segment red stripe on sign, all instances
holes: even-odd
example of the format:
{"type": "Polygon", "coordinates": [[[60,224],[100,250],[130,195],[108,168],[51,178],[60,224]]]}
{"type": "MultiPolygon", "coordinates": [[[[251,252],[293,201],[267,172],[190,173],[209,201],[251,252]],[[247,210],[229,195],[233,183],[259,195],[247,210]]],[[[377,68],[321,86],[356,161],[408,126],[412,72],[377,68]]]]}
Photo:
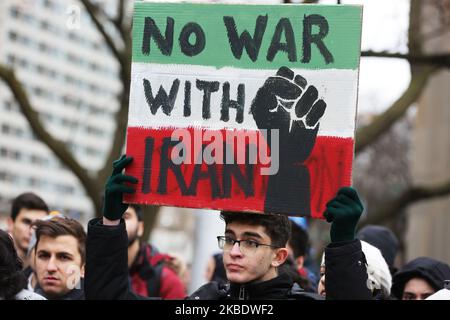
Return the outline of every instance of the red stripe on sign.
{"type": "MultiPolygon", "coordinates": [[[[228,165],[218,164],[194,163],[196,157],[201,156],[201,141],[197,144],[191,140],[190,148],[186,147],[191,164],[174,165],[171,161],[171,153],[176,142],[171,142],[171,138],[174,128],[147,129],[134,127],[129,127],[127,133],[127,154],[135,159],[126,170],[126,174],[134,176],[139,180],[136,194],[125,196],[125,201],[135,203],[200,208],[206,208],[235,211],[263,212],[267,188],[268,176],[260,173],[262,168],[270,166],[257,161],[255,165],[237,164],[228,165]]],[[[316,218],[321,218],[326,204],[335,194],[340,187],[350,185],[353,154],[353,138],[327,137],[318,136],[311,154],[304,164],[308,169],[310,175],[311,197],[310,201],[311,211],[303,213],[316,218]]],[[[231,132],[223,129],[215,131],[209,130],[188,128],[191,137],[207,135],[225,137],[231,132]]],[[[235,134],[247,136],[246,147],[250,143],[266,143],[256,131],[234,131],[235,134]]],[[[242,155],[245,151],[239,150],[235,140],[234,153],[242,155]]],[[[214,154],[219,159],[224,159],[219,147],[214,154]]],[[[231,140],[228,135],[227,145],[231,140]]]]}

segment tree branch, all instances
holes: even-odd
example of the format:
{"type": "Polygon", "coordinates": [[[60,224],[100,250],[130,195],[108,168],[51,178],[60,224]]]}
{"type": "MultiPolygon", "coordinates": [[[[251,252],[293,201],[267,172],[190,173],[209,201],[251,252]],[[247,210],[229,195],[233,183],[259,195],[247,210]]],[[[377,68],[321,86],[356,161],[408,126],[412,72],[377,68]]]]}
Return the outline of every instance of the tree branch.
{"type": "Polygon", "coordinates": [[[22,113],[25,117],[30,125],[33,131],[40,140],[50,148],[50,149],[77,177],[94,203],[96,210],[100,207],[100,196],[95,178],[91,178],[86,170],[82,168],[66,147],[65,143],[54,138],[50,134],[44,127],[40,119],[38,114],[31,105],[27,95],[23,88],[22,84],[18,80],[12,70],[4,66],[0,65],[0,78],[2,78],[9,87],[18,103],[22,113]]]}
{"type": "Polygon", "coordinates": [[[124,5],[125,1],[123,0],[119,0],[117,3],[117,16],[115,20],[114,18],[114,24],[116,25],[119,30],[123,30],[122,26],[124,15],[124,5]]]}
{"type": "Polygon", "coordinates": [[[120,64],[126,63],[126,58],[119,50],[111,37],[106,31],[103,25],[99,20],[98,15],[97,17],[98,12],[98,8],[89,0],[80,0],[83,4],[96,27],[103,37],[105,41],[115,57],[116,57],[120,64]]]}
{"type": "Polygon", "coordinates": [[[450,54],[423,55],[419,54],[409,54],[395,53],[391,53],[384,51],[379,52],[368,50],[370,51],[362,51],[361,54],[362,57],[367,57],[390,58],[395,58],[404,59],[412,63],[417,63],[430,64],[445,67],[450,67],[450,54]]]}
{"type": "Polygon", "coordinates": [[[122,77],[128,75],[128,80],[121,80],[128,83],[127,87],[124,82],[124,89],[120,97],[120,108],[117,112],[115,116],[116,127],[116,131],[112,145],[111,149],[106,159],[104,168],[100,170],[98,175],[101,182],[105,182],[107,178],[111,171],[111,166],[114,160],[118,159],[121,154],[123,146],[125,141],[126,135],[127,120],[129,107],[129,73],[126,71],[122,72],[122,77]]]}
{"type": "Polygon", "coordinates": [[[385,132],[399,119],[403,116],[411,104],[415,102],[425,88],[429,78],[438,68],[435,66],[427,66],[420,72],[414,72],[410,83],[408,87],[401,97],[396,101],[383,113],[379,115],[368,125],[357,130],[356,135],[356,139],[355,154],[360,152],[378,138],[385,132]]]}
{"type": "Polygon", "coordinates": [[[423,186],[411,187],[396,198],[388,202],[382,206],[375,212],[369,216],[366,220],[361,223],[361,227],[365,225],[372,224],[378,224],[382,223],[391,218],[392,218],[401,213],[404,208],[413,203],[422,200],[431,199],[437,197],[448,195],[450,194],[450,180],[442,184],[433,186],[423,186]]]}
{"type": "Polygon", "coordinates": [[[109,19],[114,25],[120,34],[122,38],[124,45],[125,49],[130,43],[127,40],[131,38],[130,36],[131,32],[131,23],[129,27],[125,25],[124,24],[126,16],[125,7],[125,0],[120,0],[118,1],[117,2],[117,13],[115,18],[109,18],[109,19]]]}
{"type": "Polygon", "coordinates": [[[96,8],[89,0],[81,0],[98,29],[105,39],[108,45],[119,62],[120,68],[120,77],[122,85],[122,92],[120,95],[120,106],[115,116],[116,124],[116,135],[115,133],[111,149],[105,161],[105,165],[98,173],[98,181],[103,184],[106,180],[111,170],[110,164],[120,156],[125,141],[126,135],[127,120],[129,99],[129,92],[131,68],[131,36],[128,28],[123,26],[123,22],[125,6],[125,1],[121,0],[118,4],[118,17],[114,23],[121,35],[124,43],[124,47],[123,51],[119,51],[113,42],[111,38],[106,32],[103,26],[98,19],[96,8]]]}

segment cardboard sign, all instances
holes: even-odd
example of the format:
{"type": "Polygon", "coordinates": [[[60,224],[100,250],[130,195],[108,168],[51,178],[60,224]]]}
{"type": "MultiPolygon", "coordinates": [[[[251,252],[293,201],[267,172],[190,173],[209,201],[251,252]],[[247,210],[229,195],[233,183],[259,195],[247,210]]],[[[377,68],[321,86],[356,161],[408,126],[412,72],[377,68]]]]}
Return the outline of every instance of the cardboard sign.
{"type": "Polygon", "coordinates": [[[136,2],[133,24],[133,49],[130,103],[127,134],[127,155],[135,158],[125,172],[139,179],[136,194],[126,196],[126,202],[236,211],[272,212],[321,218],[326,202],[332,198],[340,187],[351,185],[360,49],[362,7],[358,6],[282,5],[177,4],[136,2]]]}

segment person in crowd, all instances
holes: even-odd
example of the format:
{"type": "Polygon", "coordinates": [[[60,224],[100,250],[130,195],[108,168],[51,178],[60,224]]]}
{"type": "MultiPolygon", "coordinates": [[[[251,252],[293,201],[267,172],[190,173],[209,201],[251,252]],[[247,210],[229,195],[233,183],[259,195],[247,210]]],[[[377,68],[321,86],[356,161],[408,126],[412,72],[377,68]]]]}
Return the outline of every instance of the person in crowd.
{"type": "MultiPolygon", "coordinates": [[[[37,278],[35,270],[34,261],[36,240],[35,225],[32,225],[31,231],[31,235],[28,247],[27,254],[27,260],[29,261],[29,265],[24,271],[25,276],[26,274],[27,280],[27,290],[34,291],[37,284],[37,278]]],[[[48,215],[38,220],[42,220],[46,221],[55,218],[65,218],[65,216],[58,211],[50,211],[48,215]]]]}
{"type": "Polygon", "coordinates": [[[408,300],[424,300],[438,291],[444,288],[445,282],[446,280],[450,280],[450,266],[443,262],[427,257],[420,257],[411,261],[401,268],[393,277],[392,292],[397,299],[408,300]]]}
{"type": "Polygon", "coordinates": [[[383,226],[373,225],[368,225],[358,231],[356,237],[361,240],[365,241],[370,244],[374,246],[380,250],[388,265],[392,275],[394,275],[397,270],[395,264],[395,260],[399,247],[399,242],[397,238],[393,232],[388,228],[383,226]]]}
{"type": "MultiPolygon", "coordinates": [[[[28,192],[18,195],[12,202],[11,213],[7,220],[8,231],[12,236],[18,255],[23,262],[23,267],[27,268],[29,264],[27,257],[27,252],[32,232],[31,231],[31,224],[38,219],[45,217],[48,213],[49,209],[47,205],[40,197],[33,193],[28,192]]],[[[24,272],[29,276],[31,270],[24,272]]]]}
{"type": "Polygon", "coordinates": [[[84,300],[83,282],[84,268],[86,257],[85,251],[86,239],[86,234],[81,224],[74,219],[57,217],[47,221],[39,220],[35,221],[36,245],[35,244],[34,264],[37,280],[35,292],[42,295],[50,300],[84,300]]]}
{"type": "Polygon", "coordinates": [[[228,278],[227,280],[226,275],[225,268],[223,262],[223,256],[222,252],[220,252],[212,255],[208,261],[207,266],[205,278],[209,281],[213,281],[221,283],[228,283],[228,278]]]}
{"type": "Polygon", "coordinates": [[[131,281],[132,290],[139,295],[149,297],[160,297],[166,299],[180,299],[186,297],[186,291],[183,283],[175,270],[182,273],[184,267],[180,264],[180,260],[166,254],[160,253],[156,247],[141,240],[144,230],[144,225],[141,206],[133,205],[129,205],[123,216],[126,227],[128,239],[128,264],[131,281]]]}
{"type": "MultiPolygon", "coordinates": [[[[225,223],[225,234],[218,237],[218,245],[223,251],[223,260],[229,284],[223,285],[216,282],[210,282],[200,288],[188,298],[197,300],[202,299],[320,299],[319,295],[305,292],[287,276],[278,272],[278,268],[284,263],[288,255],[287,245],[291,227],[287,216],[278,214],[259,214],[232,212],[222,212],[221,216],[225,223]]],[[[122,174],[123,169],[132,162],[132,158],[122,157],[113,163],[113,172],[106,184],[103,217],[94,219],[89,222],[88,229],[85,290],[87,299],[137,299],[142,298],[131,291],[128,279],[127,256],[128,237],[123,216],[128,206],[122,202],[122,194],[136,192],[132,185],[138,182],[136,178],[122,174]]],[[[367,276],[365,260],[360,241],[355,238],[356,225],[364,209],[354,188],[347,187],[339,190],[337,195],[328,204],[324,215],[331,224],[330,234],[332,243],[326,247],[328,289],[327,299],[371,299],[371,293],[367,285],[367,276]]]]}
{"type": "Polygon", "coordinates": [[[31,291],[24,289],[26,285],[26,278],[22,270],[22,262],[18,255],[14,245],[13,240],[7,232],[0,230],[0,300],[45,300],[45,298],[31,291]]]}
{"type": "MultiPolygon", "coordinates": [[[[305,217],[289,217],[292,226],[291,231],[291,235],[288,242],[289,257],[293,257],[292,258],[294,267],[298,275],[297,280],[299,283],[305,290],[315,292],[317,287],[318,277],[313,270],[319,269],[314,264],[309,254],[311,249],[309,240],[309,236],[307,232],[308,228],[308,223],[305,217]]],[[[288,258],[286,264],[289,265],[291,259],[288,258]]]]}
{"type": "MultiPolygon", "coordinates": [[[[389,268],[380,250],[374,246],[364,241],[361,241],[362,250],[366,259],[368,280],[368,286],[372,294],[373,299],[378,300],[386,300],[391,299],[391,293],[392,279],[389,268]]],[[[325,260],[326,256],[324,252],[321,265],[321,277],[318,288],[318,293],[325,297],[327,293],[325,277],[326,265],[325,260]]]]}

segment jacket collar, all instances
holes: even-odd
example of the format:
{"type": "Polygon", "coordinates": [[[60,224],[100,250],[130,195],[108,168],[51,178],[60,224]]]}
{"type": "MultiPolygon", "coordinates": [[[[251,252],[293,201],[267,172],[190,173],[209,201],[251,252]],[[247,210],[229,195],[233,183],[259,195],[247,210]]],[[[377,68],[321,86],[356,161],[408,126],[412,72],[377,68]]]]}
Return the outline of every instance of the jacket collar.
{"type": "MultiPolygon", "coordinates": [[[[70,291],[65,295],[57,299],[58,300],[85,300],[84,289],[84,280],[85,279],[81,278],[80,283],[80,288],[76,288],[70,291]]],[[[37,284],[35,289],[35,293],[36,293],[43,296],[43,297],[47,298],[47,297],[43,291],[39,284],[37,284]]],[[[55,299],[48,299],[51,300],[57,300],[55,299]]]]}
{"type": "Polygon", "coordinates": [[[288,294],[293,285],[293,283],[289,276],[285,274],[282,274],[270,280],[254,282],[243,284],[230,283],[230,299],[246,300],[269,299],[281,299],[285,298],[288,294]]]}

